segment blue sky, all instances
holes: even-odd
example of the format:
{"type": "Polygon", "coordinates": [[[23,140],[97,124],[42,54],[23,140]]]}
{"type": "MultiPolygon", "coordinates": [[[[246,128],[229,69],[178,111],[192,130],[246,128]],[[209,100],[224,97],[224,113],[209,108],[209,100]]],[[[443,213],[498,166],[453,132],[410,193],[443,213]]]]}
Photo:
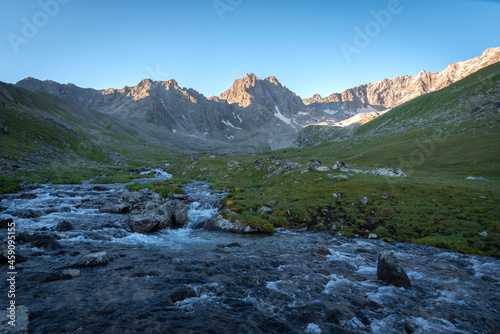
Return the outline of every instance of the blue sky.
{"type": "Polygon", "coordinates": [[[207,96],[218,95],[230,87],[234,80],[248,73],[254,73],[261,79],[274,74],[282,84],[304,98],[318,93],[324,96],[362,84],[407,74],[414,75],[423,70],[442,71],[448,64],[479,56],[487,48],[500,46],[500,1],[486,0],[329,0],[292,1],[288,0],[157,0],[153,1],[53,0],[14,1],[0,0],[0,81],[14,83],[28,76],[101,89],[136,85],[143,78],[158,80],[176,79],[180,86],[192,88],[207,96]]]}

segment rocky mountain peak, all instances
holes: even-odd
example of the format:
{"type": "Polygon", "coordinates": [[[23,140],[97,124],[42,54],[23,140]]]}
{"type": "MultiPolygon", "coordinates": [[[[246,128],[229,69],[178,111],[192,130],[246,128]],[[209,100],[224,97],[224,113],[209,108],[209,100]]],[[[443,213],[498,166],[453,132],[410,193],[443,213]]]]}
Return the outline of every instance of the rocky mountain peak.
{"type": "MultiPolygon", "coordinates": [[[[270,76],[263,80],[259,79],[255,74],[251,73],[245,76],[245,77],[235,80],[231,88],[219,96],[219,99],[225,100],[230,104],[237,103],[239,106],[246,107],[253,103],[263,104],[274,109],[274,105],[279,104],[272,101],[275,99],[281,102],[292,99],[300,99],[292,92],[280,84],[275,76],[270,76]]],[[[303,105],[301,101],[300,101],[299,105],[303,105]]]]}
{"type": "Polygon", "coordinates": [[[328,97],[322,98],[317,94],[307,99],[303,100],[306,105],[333,102],[344,102],[348,101],[392,108],[421,95],[444,88],[485,67],[500,61],[500,47],[487,49],[483,52],[482,56],[448,65],[447,68],[440,72],[427,72],[423,70],[418,74],[412,77],[407,75],[398,77],[393,79],[387,79],[349,89],[340,94],[336,93],[332,94],[328,97]]]}
{"type": "Polygon", "coordinates": [[[275,76],[270,76],[268,77],[264,80],[271,82],[269,83],[274,83],[272,84],[279,86],[277,85],[281,86],[281,85],[275,76]]]}

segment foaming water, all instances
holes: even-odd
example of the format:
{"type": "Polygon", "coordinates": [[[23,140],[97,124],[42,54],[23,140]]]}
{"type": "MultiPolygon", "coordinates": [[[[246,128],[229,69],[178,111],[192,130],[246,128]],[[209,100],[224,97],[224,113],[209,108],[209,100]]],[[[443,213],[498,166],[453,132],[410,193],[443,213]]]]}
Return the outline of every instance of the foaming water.
{"type": "MultiPolygon", "coordinates": [[[[150,333],[371,333],[494,333],[500,326],[498,312],[500,259],[465,255],[429,247],[331,236],[325,233],[301,233],[280,229],[272,236],[243,235],[208,232],[197,228],[220,209],[219,201],[223,194],[212,189],[205,183],[196,181],[183,187],[190,199],[188,214],[190,220],[187,229],[165,230],[152,234],[132,233],[128,225],[128,214],[99,214],[100,204],[121,200],[125,185],[103,185],[97,190],[89,183],[78,185],[44,185],[39,188],[5,196],[0,203],[0,219],[14,218],[16,229],[54,236],[63,248],[53,251],[20,243],[18,249],[29,260],[19,264],[16,304],[27,306],[30,312],[32,333],[53,333],[141,332],[150,333]],[[376,279],[377,257],[379,252],[386,249],[394,250],[404,266],[412,283],[412,288],[407,289],[384,285],[376,279]],[[110,261],[107,265],[91,268],[80,268],[81,276],[62,280],[49,275],[74,266],[83,255],[106,251],[110,261]],[[64,221],[70,222],[74,228],[68,231],[56,231],[56,225],[64,221]],[[332,255],[320,255],[314,250],[327,248],[332,255]]],[[[157,171],[157,179],[172,177],[157,171]]],[[[2,287],[6,288],[5,271],[2,271],[2,287]]]]}

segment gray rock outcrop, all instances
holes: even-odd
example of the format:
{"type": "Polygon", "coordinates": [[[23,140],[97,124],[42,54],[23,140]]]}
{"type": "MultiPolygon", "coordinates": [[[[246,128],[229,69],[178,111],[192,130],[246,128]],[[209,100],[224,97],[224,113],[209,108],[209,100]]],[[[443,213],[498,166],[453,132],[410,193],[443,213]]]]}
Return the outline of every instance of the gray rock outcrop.
{"type": "Polygon", "coordinates": [[[237,220],[234,223],[225,218],[221,215],[217,213],[209,219],[203,224],[202,228],[209,231],[219,231],[236,233],[247,234],[261,233],[261,231],[257,229],[244,224],[237,220]]]}
{"type": "Polygon", "coordinates": [[[394,286],[407,288],[411,287],[411,283],[405,271],[398,260],[395,255],[392,251],[385,250],[380,253],[378,259],[377,274],[377,278],[383,282],[387,285],[394,285],[394,286]]]}

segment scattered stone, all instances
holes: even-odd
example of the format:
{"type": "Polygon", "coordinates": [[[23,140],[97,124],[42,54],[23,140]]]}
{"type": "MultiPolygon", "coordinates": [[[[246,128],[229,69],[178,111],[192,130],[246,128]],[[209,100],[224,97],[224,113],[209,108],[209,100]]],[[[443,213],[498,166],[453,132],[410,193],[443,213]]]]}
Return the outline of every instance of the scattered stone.
{"type": "Polygon", "coordinates": [[[270,201],[265,204],[268,206],[272,206],[276,205],[277,201],[273,200],[270,201]]]}
{"type": "Polygon", "coordinates": [[[10,320],[9,316],[10,312],[9,310],[4,310],[0,311],[0,334],[23,334],[28,333],[29,321],[29,312],[27,307],[23,305],[16,306],[15,313],[15,326],[8,325],[10,320]]]}
{"type": "Polygon", "coordinates": [[[326,172],[331,170],[326,166],[312,166],[312,169],[315,171],[322,172],[326,172]]]}
{"type": "Polygon", "coordinates": [[[309,165],[320,165],[321,163],[322,162],[317,159],[313,158],[314,159],[310,159],[307,163],[309,165]]]}
{"type": "Polygon", "coordinates": [[[488,181],[487,179],[483,177],[478,177],[470,176],[465,179],[467,180],[473,180],[484,181],[488,181]]]}
{"type": "Polygon", "coordinates": [[[388,199],[390,197],[390,193],[385,193],[380,197],[383,199],[388,199]]]}
{"type": "Polygon", "coordinates": [[[351,173],[360,174],[365,173],[363,170],[355,169],[349,169],[350,174],[351,173]]]}
{"type": "Polygon", "coordinates": [[[277,156],[273,156],[268,159],[271,163],[272,163],[276,165],[280,165],[284,163],[285,162],[283,158],[277,156]]]}
{"type": "Polygon", "coordinates": [[[487,237],[488,235],[489,234],[485,231],[481,232],[478,234],[483,237],[487,237]]]}
{"type": "Polygon", "coordinates": [[[80,261],[76,263],[73,267],[93,267],[107,265],[110,261],[106,251],[101,252],[93,253],[92,253],[82,257],[80,261]]]}
{"type": "Polygon", "coordinates": [[[482,199],[486,200],[488,198],[485,196],[479,196],[480,199],[482,199]]]}
{"type": "Polygon", "coordinates": [[[334,165],[332,167],[333,170],[340,169],[341,167],[345,167],[345,163],[341,161],[336,161],[334,165]]]}
{"type": "Polygon", "coordinates": [[[386,168],[377,168],[367,172],[377,176],[397,177],[407,177],[400,168],[388,167],[384,167],[386,168]]]}
{"type": "Polygon", "coordinates": [[[337,198],[341,198],[345,196],[345,193],[341,192],[335,192],[337,193],[333,193],[333,197],[337,198]]]}
{"type": "Polygon", "coordinates": [[[258,159],[254,161],[254,169],[259,170],[265,169],[265,167],[262,163],[263,161],[262,159],[258,159]]]}
{"type": "Polygon", "coordinates": [[[382,281],[387,285],[394,285],[394,286],[407,288],[411,287],[411,283],[405,271],[402,267],[399,261],[395,255],[392,251],[385,250],[380,253],[378,257],[377,278],[382,281]]]}
{"type": "Polygon", "coordinates": [[[204,172],[210,170],[207,168],[200,168],[200,172],[204,172]]]}
{"type": "Polygon", "coordinates": [[[378,237],[378,235],[374,233],[370,234],[369,233],[368,239],[377,239],[378,237]]]}
{"type": "Polygon", "coordinates": [[[338,169],[342,172],[349,173],[350,170],[346,167],[341,167],[338,169]]]}
{"type": "Polygon", "coordinates": [[[70,222],[66,221],[62,221],[64,222],[59,222],[56,227],[56,231],[61,232],[69,231],[73,230],[73,226],[70,222]]]}
{"type": "Polygon", "coordinates": [[[326,176],[331,179],[339,179],[339,180],[343,179],[347,179],[350,177],[347,175],[339,175],[327,174],[326,176]]]}
{"type": "Polygon", "coordinates": [[[261,207],[258,211],[258,213],[261,215],[266,214],[270,214],[274,211],[271,208],[267,207],[261,207]]]}
{"type": "Polygon", "coordinates": [[[121,214],[128,213],[130,210],[130,205],[127,203],[123,203],[115,204],[111,203],[107,203],[103,205],[102,205],[99,210],[100,213],[121,214]]]}
{"type": "MultiPolygon", "coordinates": [[[[300,165],[300,164],[293,163],[289,163],[287,164],[282,166],[277,169],[272,173],[266,176],[267,178],[276,177],[284,173],[285,172],[290,170],[300,165]]],[[[268,171],[270,171],[273,170],[268,168],[268,171]]],[[[273,165],[269,166],[269,167],[273,167],[271,166],[273,165]]]]}
{"type": "Polygon", "coordinates": [[[366,197],[362,197],[364,198],[361,198],[360,202],[362,202],[360,203],[365,205],[368,204],[369,201],[368,200],[366,197]]]}
{"type": "Polygon", "coordinates": [[[433,141],[429,139],[427,140],[422,141],[423,144],[431,143],[433,141]]]}

